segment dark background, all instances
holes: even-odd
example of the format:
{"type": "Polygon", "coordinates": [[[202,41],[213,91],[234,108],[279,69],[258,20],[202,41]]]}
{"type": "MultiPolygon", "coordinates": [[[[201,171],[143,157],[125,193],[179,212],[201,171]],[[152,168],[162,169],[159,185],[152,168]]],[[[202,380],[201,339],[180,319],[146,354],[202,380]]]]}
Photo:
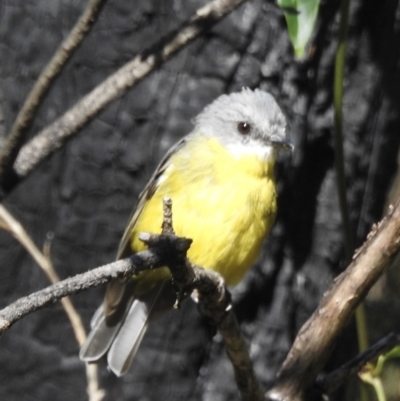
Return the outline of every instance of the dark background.
{"type": "MultiPolygon", "coordinates": [[[[250,349],[257,374],[264,386],[270,384],[300,326],[312,312],[332,280],[343,268],[343,247],[334,168],[332,88],[338,28],[338,1],[323,2],[312,45],[303,60],[295,61],[281,11],[270,1],[252,0],[242,6],[123,97],[110,105],[63,148],[43,164],[6,199],[6,206],[23,224],[38,245],[42,246],[50,232],[53,236],[51,255],[57,272],[64,278],[112,261],[125,225],[137,196],[165,151],[191,129],[191,119],[207,104],[222,93],[240,90],[242,86],[258,87],[271,92],[285,111],[289,122],[289,136],[296,147],[293,157],[279,164],[279,217],[257,264],[234,291],[235,307],[250,349]]],[[[396,1],[352,1],[349,31],[344,104],[344,127],[347,186],[354,234],[359,246],[371,226],[382,214],[388,190],[396,170],[400,130],[399,99],[400,8],[396,1]]],[[[232,371],[219,337],[206,319],[200,316],[193,303],[188,300],[180,312],[173,312],[150,329],[133,368],[121,379],[115,378],[101,365],[101,381],[107,392],[106,400],[225,400],[238,399],[232,371]]],[[[187,0],[137,1],[109,0],[92,31],[54,84],[40,109],[30,132],[32,136],[62,113],[119,67],[181,24],[205,1],[187,0]]],[[[23,319],[0,337],[0,399],[13,401],[84,400],[86,382],[84,365],[78,359],[78,347],[68,321],[60,305],[56,304],[23,319]]],[[[78,0],[0,0],[0,136],[2,141],[10,128],[23,101],[45,64],[75,23],[86,3],[78,0]]],[[[49,284],[42,272],[16,241],[0,231],[0,307],[49,284]]],[[[399,302],[396,296],[380,310],[381,295],[397,291],[384,283],[379,294],[369,304],[372,339],[400,325],[393,312],[399,302]]],[[[338,344],[328,370],[356,354],[355,328],[350,324],[338,344]]],[[[102,297],[103,289],[96,289],[73,297],[73,301],[87,323],[102,297]]]]}

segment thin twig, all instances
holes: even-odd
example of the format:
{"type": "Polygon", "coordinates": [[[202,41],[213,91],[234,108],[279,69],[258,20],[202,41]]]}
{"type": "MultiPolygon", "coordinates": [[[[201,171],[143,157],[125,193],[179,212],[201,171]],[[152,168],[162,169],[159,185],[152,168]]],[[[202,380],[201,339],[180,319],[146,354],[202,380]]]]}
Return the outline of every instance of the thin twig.
{"type": "MultiPolygon", "coordinates": [[[[82,320],[80,315],[77,311],[69,297],[65,297],[61,299],[62,305],[69,319],[74,332],[75,337],[80,348],[86,340],[87,334],[82,320]]],[[[87,392],[89,401],[102,401],[105,395],[105,391],[101,388],[99,383],[98,368],[98,364],[85,364],[87,383],[87,392]]],[[[55,270],[51,261],[50,252],[50,246],[51,242],[49,238],[45,243],[43,253],[46,258],[49,262],[48,272],[43,265],[42,267],[51,283],[54,284],[60,281],[60,279],[55,270]]]]}
{"type": "MultiPolygon", "coordinates": [[[[0,212],[1,226],[12,234],[24,247],[41,268],[51,283],[54,284],[61,280],[54,269],[50,259],[45,253],[49,253],[49,243],[45,244],[45,252],[43,253],[38,249],[21,224],[8,211],[1,203],[0,206],[0,212]]],[[[63,298],[61,301],[66,312],[71,322],[75,335],[77,341],[80,346],[83,344],[86,338],[86,334],[83,323],[79,315],[73,306],[69,298],[63,298]]]]}
{"type": "Polygon", "coordinates": [[[49,279],[52,283],[58,278],[57,275],[53,275],[51,272],[51,263],[36,246],[27,233],[22,225],[11,214],[4,206],[3,204],[0,204],[0,227],[8,232],[14,236],[28,252],[36,262],[43,270],[46,274],[49,279]]]}
{"type": "MultiPolygon", "coordinates": [[[[1,203],[0,206],[0,226],[12,234],[25,248],[42,269],[51,283],[54,284],[61,281],[54,268],[50,258],[50,240],[46,241],[43,253],[38,249],[23,227],[1,203]]],[[[62,305],[70,321],[76,339],[79,346],[82,346],[87,336],[82,320],[69,297],[61,298],[62,305]]],[[[99,387],[97,371],[97,364],[94,368],[86,364],[86,374],[88,382],[88,387],[87,391],[89,396],[89,401],[101,401],[104,396],[104,391],[99,387]]]]}
{"type": "Polygon", "coordinates": [[[164,197],[163,200],[163,214],[162,233],[165,234],[174,234],[174,231],[172,221],[172,199],[168,197],[164,197]]]}
{"type": "Polygon", "coordinates": [[[400,249],[400,203],[398,202],[395,207],[391,207],[388,214],[379,224],[374,226],[363,246],[356,253],[350,266],[336,279],[334,284],[321,301],[318,308],[300,330],[288,355],[278,375],[278,380],[274,387],[268,391],[267,396],[274,400],[297,401],[304,401],[307,396],[307,392],[311,389],[331,350],[336,339],[352,315],[359,304],[365,297],[368,291],[388,266],[400,249]]]}
{"type": "Polygon", "coordinates": [[[40,75],[26,99],[18,115],[5,144],[0,153],[0,180],[7,180],[6,174],[12,167],[25,138],[27,130],[33,118],[35,113],[48,90],[67,62],[74,52],[80,45],[95,22],[106,0],[89,0],[88,5],[66,39],[62,43],[40,75]]]}
{"type": "Polygon", "coordinates": [[[253,369],[253,364],[248,351],[247,345],[241,333],[240,328],[234,314],[230,308],[226,313],[222,321],[218,322],[214,321],[222,337],[230,360],[234,369],[235,379],[242,396],[243,400],[255,401],[264,399],[263,391],[253,369]]]}
{"type": "Polygon", "coordinates": [[[103,109],[108,103],[121,96],[179,51],[241,4],[247,0],[214,0],[198,10],[179,31],[165,38],[152,48],[136,57],[117,71],[78,102],[61,117],[42,131],[22,148],[14,164],[14,171],[17,177],[13,185],[17,184],[18,180],[30,174],[35,168],[39,164],[57,149],[61,147],[70,136],[74,134],[103,109]]]}

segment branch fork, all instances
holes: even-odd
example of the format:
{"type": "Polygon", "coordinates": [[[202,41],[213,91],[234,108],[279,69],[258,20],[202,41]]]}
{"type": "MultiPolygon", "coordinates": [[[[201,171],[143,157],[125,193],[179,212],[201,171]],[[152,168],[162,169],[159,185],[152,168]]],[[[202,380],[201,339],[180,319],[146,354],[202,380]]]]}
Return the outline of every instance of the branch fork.
{"type": "Polygon", "coordinates": [[[130,257],[66,279],[28,296],[20,299],[0,311],[0,334],[8,329],[17,321],[28,314],[55,302],[66,296],[97,286],[106,284],[113,279],[132,276],[144,270],[168,266],[178,288],[177,306],[189,294],[196,290],[202,310],[212,319],[223,339],[230,359],[233,365],[236,380],[240,392],[244,401],[262,401],[264,397],[260,386],[256,378],[246,344],[242,336],[237,322],[234,316],[229,293],[226,289],[223,279],[218,273],[195,266],[186,258],[186,253],[192,243],[190,239],[178,237],[173,231],[172,224],[172,201],[167,199],[164,203],[164,212],[163,233],[159,235],[144,233],[140,234],[140,239],[147,244],[149,248],[130,257]]]}

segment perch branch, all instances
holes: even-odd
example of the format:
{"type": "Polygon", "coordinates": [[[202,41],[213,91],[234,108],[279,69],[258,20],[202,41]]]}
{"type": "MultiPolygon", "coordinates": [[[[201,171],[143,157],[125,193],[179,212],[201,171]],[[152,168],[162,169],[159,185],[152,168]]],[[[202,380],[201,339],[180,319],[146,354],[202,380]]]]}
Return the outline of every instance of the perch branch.
{"type": "Polygon", "coordinates": [[[106,0],[89,0],[87,7],[72,30],[51,59],[38,78],[19,112],[5,144],[0,153],[0,177],[3,181],[7,181],[7,174],[12,167],[20,149],[24,141],[26,132],[33,118],[36,111],[48,90],[53,82],[74,52],[80,45],[95,22],[106,0]]]}
{"type": "MultiPolygon", "coordinates": [[[[260,401],[264,400],[263,392],[254,372],[253,365],[249,355],[248,349],[241,333],[240,328],[234,315],[229,292],[226,290],[224,281],[219,274],[193,265],[186,258],[178,260],[172,260],[170,269],[179,290],[177,301],[178,305],[185,292],[191,292],[195,289],[197,300],[201,306],[204,313],[210,317],[220,333],[224,342],[228,355],[233,367],[236,381],[243,400],[246,401],[260,401]]],[[[169,198],[163,198],[163,222],[162,226],[163,234],[174,234],[172,218],[172,200],[169,198]]]]}
{"type": "Polygon", "coordinates": [[[61,147],[70,136],[74,134],[103,109],[108,103],[124,94],[131,88],[192,41],[202,33],[216,23],[246,0],[214,0],[198,10],[180,30],[165,38],[147,51],[137,56],[104,81],[79,101],[61,117],[42,131],[21,149],[14,164],[14,172],[16,176],[14,186],[21,178],[30,174],[36,166],[56,150],[61,147]]]}
{"type": "MultiPolygon", "coordinates": [[[[53,303],[66,296],[108,283],[111,279],[137,273],[145,268],[156,267],[160,266],[161,259],[159,255],[150,250],[146,250],[135,255],[129,258],[105,265],[84,273],[66,279],[28,296],[21,298],[0,311],[0,333],[4,332],[13,324],[25,316],[35,311],[53,303]]],[[[161,242],[166,240],[162,237],[161,242]]]]}
{"type": "Polygon", "coordinates": [[[28,296],[20,299],[0,311],[0,334],[26,315],[55,302],[66,296],[80,292],[90,288],[106,284],[113,279],[134,275],[143,270],[166,266],[170,268],[174,281],[186,296],[196,290],[198,294],[198,300],[205,313],[211,317],[221,334],[227,349],[228,355],[233,365],[238,386],[244,401],[263,401],[263,395],[259,384],[255,376],[247,348],[233,313],[229,294],[225,287],[221,276],[215,272],[191,264],[186,257],[186,253],[192,243],[190,239],[177,237],[173,232],[172,223],[171,203],[167,198],[164,202],[164,219],[169,220],[163,222],[164,229],[172,233],[158,235],[145,233],[140,234],[140,239],[148,245],[148,249],[133,255],[129,258],[118,261],[66,279],[28,296]]]}
{"type": "Polygon", "coordinates": [[[297,401],[304,401],[307,396],[307,391],[311,389],[330,352],[337,337],[369,290],[393,259],[400,249],[400,205],[398,201],[395,207],[391,207],[387,215],[379,224],[374,226],[363,246],[353,255],[353,261],[343,273],[337,277],[334,284],[321,301],[317,309],[300,330],[288,355],[278,375],[277,383],[268,392],[266,397],[272,400],[297,401]]]}

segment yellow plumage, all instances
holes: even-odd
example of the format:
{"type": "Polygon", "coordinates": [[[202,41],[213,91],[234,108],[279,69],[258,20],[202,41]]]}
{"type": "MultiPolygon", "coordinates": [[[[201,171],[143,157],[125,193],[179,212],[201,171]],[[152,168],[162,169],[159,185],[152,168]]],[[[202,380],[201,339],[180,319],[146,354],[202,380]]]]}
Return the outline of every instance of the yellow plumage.
{"type": "MultiPolygon", "coordinates": [[[[169,166],[160,178],[158,188],[152,197],[145,203],[142,211],[131,233],[131,246],[133,253],[144,249],[144,244],[137,238],[140,232],[160,233],[162,221],[162,199],[166,196],[171,197],[173,202],[173,225],[177,235],[194,239],[188,254],[190,261],[207,269],[210,268],[220,273],[228,285],[237,284],[258,256],[263,240],[273,223],[276,212],[276,191],[273,173],[273,160],[266,161],[252,155],[236,156],[224,148],[214,139],[198,136],[185,145],[185,151],[178,152],[171,156],[169,166]]],[[[157,280],[158,273],[151,273],[152,279],[157,280]]],[[[166,276],[160,272],[160,280],[166,276]]]]}

